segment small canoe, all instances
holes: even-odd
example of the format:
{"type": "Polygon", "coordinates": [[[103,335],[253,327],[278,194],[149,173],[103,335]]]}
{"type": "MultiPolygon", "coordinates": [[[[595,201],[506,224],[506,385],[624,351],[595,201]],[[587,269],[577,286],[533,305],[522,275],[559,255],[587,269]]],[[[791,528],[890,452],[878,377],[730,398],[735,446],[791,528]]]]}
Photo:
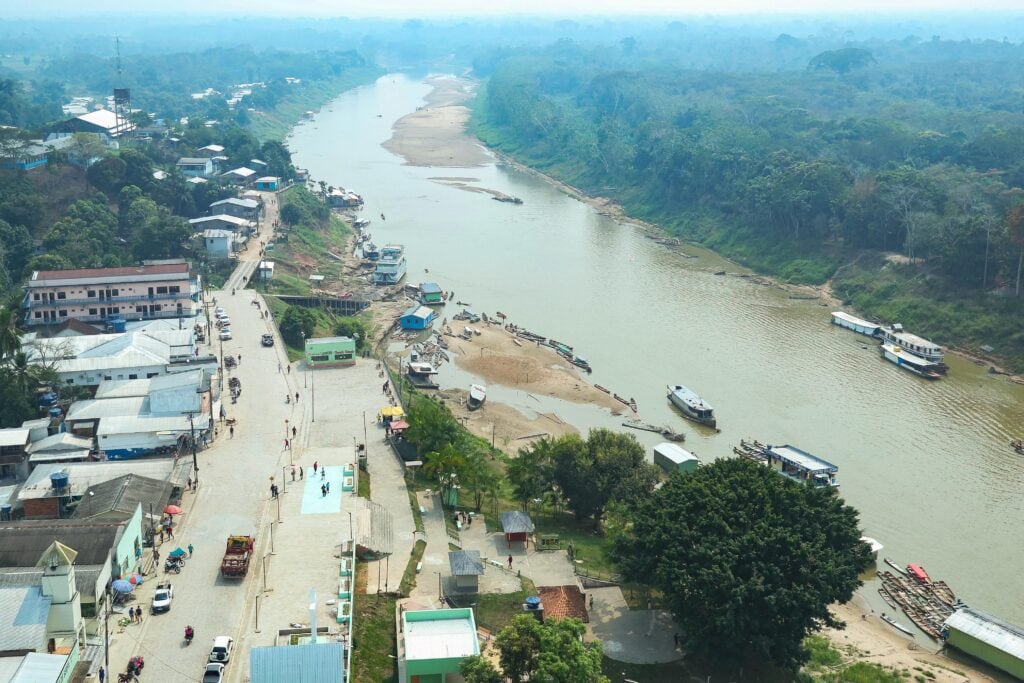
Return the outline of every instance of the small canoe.
{"type": "Polygon", "coordinates": [[[888,558],[884,558],[884,562],[888,565],[899,574],[904,576],[908,575],[907,574],[906,570],[888,558]]]}
{"type": "Polygon", "coordinates": [[[894,628],[907,635],[914,637],[914,632],[909,628],[900,624],[893,618],[883,613],[880,618],[894,628]]]}

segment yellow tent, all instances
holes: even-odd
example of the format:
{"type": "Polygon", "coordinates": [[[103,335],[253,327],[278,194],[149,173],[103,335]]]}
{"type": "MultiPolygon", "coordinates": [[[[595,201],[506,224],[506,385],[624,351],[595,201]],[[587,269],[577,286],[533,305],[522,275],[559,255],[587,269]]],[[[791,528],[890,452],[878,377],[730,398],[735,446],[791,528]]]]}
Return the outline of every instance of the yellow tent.
{"type": "Polygon", "coordinates": [[[378,414],[378,420],[385,422],[390,422],[402,418],[405,414],[402,408],[397,406],[389,406],[381,409],[378,414]]]}

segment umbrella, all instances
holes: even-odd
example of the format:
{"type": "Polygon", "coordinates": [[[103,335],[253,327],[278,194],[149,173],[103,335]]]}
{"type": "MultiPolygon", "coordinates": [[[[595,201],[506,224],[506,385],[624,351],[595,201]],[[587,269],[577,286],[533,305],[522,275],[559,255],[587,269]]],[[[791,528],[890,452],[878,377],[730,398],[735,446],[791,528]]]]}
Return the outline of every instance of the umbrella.
{"type": "Polygon", "coordinates": [[[143,581],[143,577],[137,574],[132,574],[127,581],[133,585],[140,585],[143,581]]]}
{"type": "Polygon", "coordinates": [[[409,428],[409,424],[404,420],[391,421],[390,427],[392,431],[401,431],[409,428]]]}
{"type": "Polygon", "coordinates": [[[111,587],[113,590],[119,593],[129,593],[133,591],[134,586],[128,581],[124,579],[118,579],[112,582],[111,587]]]}
{"type": "Polygon", "coordinates": [[[186,551],[179,547],[169,553],[169,557],[181,557],[186,555],[186,551]]]}
{"type": "Polygon", "coordinates": [[[165,513],[173,515],[182,513],[182,509],[175,505],[167,505],[164,510],[165,513]]]}

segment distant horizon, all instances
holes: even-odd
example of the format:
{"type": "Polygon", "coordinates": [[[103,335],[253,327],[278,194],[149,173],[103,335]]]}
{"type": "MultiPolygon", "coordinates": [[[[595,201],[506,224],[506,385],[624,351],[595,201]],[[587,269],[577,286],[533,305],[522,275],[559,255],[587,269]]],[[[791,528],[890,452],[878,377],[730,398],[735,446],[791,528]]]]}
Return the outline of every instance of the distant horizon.
{"type": "Polygon", "coordinates": [[[59,20],[80,17],[111,16],[112,11],[117,17],[172,17],[192,20],[229,15],[248,18],[289,16],[298,19],[451,19],[494,18],[595,19],[617,17],[668,19],[675,18],[755,17],[774,18],[809,16],[813,17],[862,15],[866,18],[900,17],[910,15],[926,20],[920,13],[939,13],[947,15],[1009,12],[1024,16],[1021,0],[978,0],[968,9],[958,0],[838,0],[829,3],[816,0],[719,0],[712,11],[708,11],[706,2],[687,0],[498,0],[482,7],[478,0],[428,0],[429,10],[416,0],[376,0],[373,4],[348,0],[213,0],[178,0],[174,10],[169,12],[166,3],[153,0],[139,0],[128,9],[118,0],[91,0],[85,8],[78,0],[37,0],[33,3],[5,8],[6,19],[59,20]]]}

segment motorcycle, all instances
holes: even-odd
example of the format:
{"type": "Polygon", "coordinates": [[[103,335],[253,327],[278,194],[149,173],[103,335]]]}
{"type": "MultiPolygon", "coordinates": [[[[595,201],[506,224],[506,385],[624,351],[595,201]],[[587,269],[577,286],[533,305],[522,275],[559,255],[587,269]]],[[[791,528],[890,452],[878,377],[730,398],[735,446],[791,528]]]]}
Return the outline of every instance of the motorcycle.
{"type": "Polygon", "coordinates": [[[187,646],[191,645],[192,641],[194,637],[194,630],[190,627],[186,628],[184,638],[185,638],[185,642],[187,646]]]}
{"type": "Polygon", "coordinates": [[[164,569],[165,573],[171,573],[180,574],[182,567],[184,564],[183,562],[179,562],[171,559],[165,561],[164,569]]]}

